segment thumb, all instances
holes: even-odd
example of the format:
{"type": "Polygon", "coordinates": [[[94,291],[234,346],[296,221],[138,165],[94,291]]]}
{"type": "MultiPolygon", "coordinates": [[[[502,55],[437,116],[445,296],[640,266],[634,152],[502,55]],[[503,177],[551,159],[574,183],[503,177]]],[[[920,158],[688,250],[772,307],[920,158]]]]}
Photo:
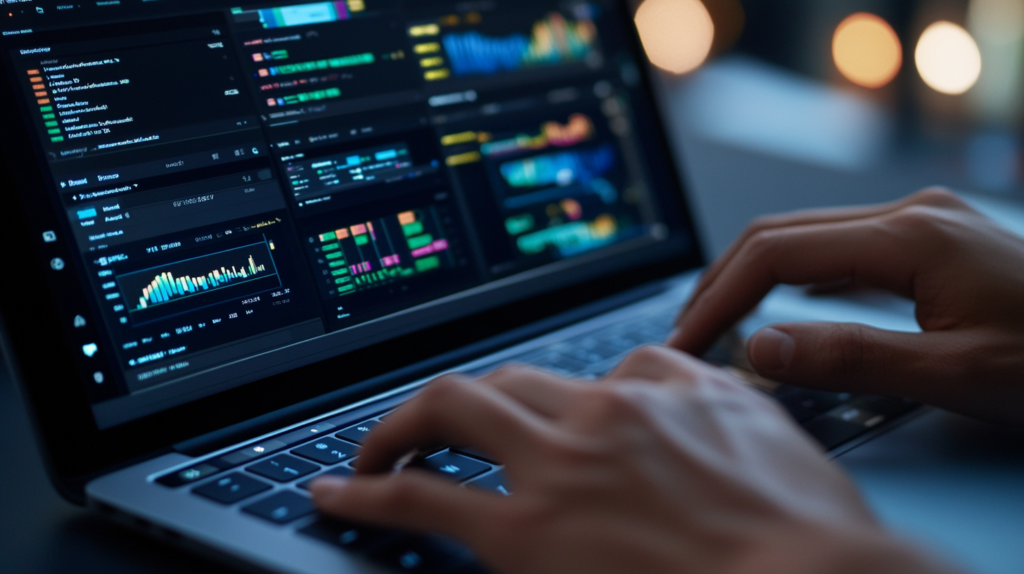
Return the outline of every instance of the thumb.
{"type": "Polygon", "coordinates": [[[748,342],[747,349],[750,362],[759,374],[779,382],[830,390],[904,396],[924,400],[951,375],[950,358],[954,355],[949,340],[941,334],[891,332],[856,324],[818,323],[794,323],[771,326],[758,331],[748,342]]]}

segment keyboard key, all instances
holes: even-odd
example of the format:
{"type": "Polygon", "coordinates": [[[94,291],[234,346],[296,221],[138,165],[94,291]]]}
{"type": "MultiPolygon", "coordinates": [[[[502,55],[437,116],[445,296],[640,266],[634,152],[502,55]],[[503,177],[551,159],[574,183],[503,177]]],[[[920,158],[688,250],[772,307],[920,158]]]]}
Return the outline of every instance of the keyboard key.
{"type": "Polygon", "coordinates": [[[269,484],[241,473],[234,473],[195,488],[192,492],[196,494],[223,504],[232,504],[273,488],[269,484]]]}
{"type": "Polygon", "coordinates": [[[490,456],[474,448],[462,447],[452,447],[449,451],[456,453],[465,455],[474,458],[479,459],[492,464],[497,465],[502,464],[490,456]]]}
{"type": "Polygon", "coordinates": [[[404,536],[392,542],[383,548],[370,553],[370,558],[375,562],[394,569],[405,572],[436,572],[447,569],[454,565],[471,561],[471,554],[464,548],[454,543],[434,537],[412,536],[404,536]]]}
{"type": "Polygon", "coordinates": [[[225,455],[214,461],[215,464],[219,463],[227,467],[233,467],[247,462],[256,458],[264,456],[285,448],[287,444],[281,441],[274,439],[255,445],[244,448],[225,455]]]}
{"type": "Polygon", "coordinates": [[[375,420],[368,420],[345,429],[334,436],[350,441],[360,445],[365,438],[379,422],[375,420]]]}
{"type": "Polygon", "coordinates": [[[298,487],[305,490],[309,490],[312,483],[314,481],[318,478],[325,476],[334,476],[346,478],[355,475],[355,470],[345,465],[344,465],[331,469],[312,478],[297,484],[298,487]]]}
{"type": "Polygon", "coordinates": [[[221,467],[206,463],[202,463],[158,478],[156,482],[169,487],[176,487],[195,482],[213,475],[221,471],[221,467]]]}
{"type": "Polygon", "coordinates": [[[533,358],[528,361],[533,366],[567,376],[570,376],[583,371],[587,368],[588,364],[574,358],[555,352],[550,352],[538,357],[533,358]]]}
{"type": "Polygon", "coordinates": [[[292,450],[291,453],[320,463],[326,465],[331,465],[339,463],[355,456],[359,449],[358,446],[329,437],[322,437],[299,448],[292,450]]]}
{"type": "Polygon", "coordinates": [[[798,407],[817,414],[822,414],[850,400],[854,396],[849,393],[835,393],[823,391],[789,388],[777,394],[778,399],[786,406],[798,407]]]}
{"type": "Polygon", "coordinates": [[[246,470],[278,482],[287,482],[307,475],[320,469],[320,467],[287,454],[283,454],[247,467],[246,470]]]}
{"type": "Polygon", "coordinates": [[[322,516],[313,523],[299,530],[300,533],[329,543],[349,551],[362,552],[382,547],[400,535],[396,532],[374,527],[322,516]]]}
{"type": "Polygon", "coordinates": [[[276,439],[291,446],[302,442],[336,427],[336,425],[326,422],[321,423],[295,431],[279,437],[276,439]]]}
{"type": "Polygon", "coordinates": [[[835,448],[869,430],[864,425],[846,421],[839,418],[829,416],[818,419],[804,428],[828,450],[835,448]]]}
{"type": "Polygon", "coordinates": [[[506,496],[512,496],[512,489],[503,472],[497,471],[473,480],[466,485],[486,491],[493,492],[506,496]]]}
{"type": "Polygon", "coordinates": [[[449,451],[445,451],[431,457],[414,462],[410,467],[425,470],[436,473],[457,482],[462,482],[473,478],[491,469],[489,465],[467,457],[449,451]]]}
{"type": "Polygon", "coordinates": [[[314,512],[315,508],[311,500],[307,497],[291,491],[282,491],[241,509],[245,512],[278,524],[286,524],[314,512]]]}

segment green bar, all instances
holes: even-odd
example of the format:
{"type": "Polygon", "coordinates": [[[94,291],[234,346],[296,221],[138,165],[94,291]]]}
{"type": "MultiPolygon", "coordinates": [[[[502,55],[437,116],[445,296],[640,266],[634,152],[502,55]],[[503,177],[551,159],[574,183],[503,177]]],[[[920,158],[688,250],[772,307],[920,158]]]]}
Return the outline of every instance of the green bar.
{"type": "Polygon", "coordinates": [[[327,260],[337,259],[338,258],[342,257],[343,254],[340,251],[335,253],[331,253],[325,256],[327,260]]]}
{"type": "MultiPolygon", "coordinates": [[[[332,269],[342,266],[346,266],[346,262],[343,260],[339,261],[335,261],[328,263],[328,267],[332,269]]],[[[345,270],[347,273],[347,268],[345,270]]]]}
{"type": "Polygon", "coordinates": [[[322,243],[335,240],[337,239],[336,234],[334,231],[332,231],[321,235],[321,241],[322,243]]]}
{"type": "Polygon", "coordinates": [[[60,137],[52,137],[51,140],[53,142],[59,142],[64,141],[64,137],[62,136],[58,136],[60,137]]]}
{"type": "Polygon", "coordinates": [[[44,120],[52,120],[56,118],[55,114],[49,113],[47,114],[45,114],[42,116],[44,120]]]}
{"type": "Polygon", "coordinates": [[[331,244],[325,245],[321,248],[323,252],[334,251],[339,249],[341,244],[337,243],[333,243],[331,244]]]}
{"type": "Polygon", "coordinates": [[[347,292],[351,291],[355,289],[355,285],[349,284],[338,288],[338,292],[343,294],[347,292]]]}
{"type": "Polygon", "coordinates": [[[355,236],[355,242],[357,246],[362,246],[368,244],[370,241],[369,236],[365,234],[361,235],[355,236]]]}
{"type": "Polygon", "coordinates": [[[335,280],[335,284],[338,285],[346,284],[351,282],[351,277],[342,277],[335,280]]]}
{"type": "Polygon", "coordinates": [[[60,134],[60,130],[59,128],[57,129],[50,129],[48,130],[48,134],[53,135],[60,134]]]}
{"type": "Polygon", "coordinates": [[[371,53],[364,53],[356,55],[313,61],[277,66],[275,68],[277,75],[289,75],[299,73],[305,73],[319,70],[334,69],[374,63],[376,57],[371,53]]]}
{"type": "Polygon", "coordinates": [[[422,222],[414,222],[414,223],[403,225],[403,231],[406,237],[409,237],[414,235],[418,235],[422,233],[424,229],[422,222]]]}
{"type": "Polygon", "coordinates": [[[53,111],[53,107],[48,105],[47,106],[43,106],[39,109],[43,112],[51,112],[53,111]]]}
{"type": "Polygon", "coordinates": [[[418,249],[424,247],[433,243],[433,237],[429,234],[422,235],[408,238],[408,245],[411,250],[418,249]]]}
{"type": "Polygon", "coordinates": [[[273,60],[286,59],[290,56],[287,50],[277,50],[270,52],[272,61],[273,60]]]}
{"type": "Polygon", "coordinates": [[[47,121],[46,123],[45,121],[45,126],[49,128],[59,127],[59,126],[58,122],[54,121],[47,121]]]}
{"type": "Polygon", "coordinates": [[[424,272],[440,267],[440,259],[436,256],[431,256],[426,258],[418,259],[415,264],[417,272],[424,272]]]}
{"type": "Polygon", "coordinates": [[[337,277],[345,275],[347,275],[348,271],[347,267],[342,269],[337,269],[331,272],[331,276],[337,277]]]}

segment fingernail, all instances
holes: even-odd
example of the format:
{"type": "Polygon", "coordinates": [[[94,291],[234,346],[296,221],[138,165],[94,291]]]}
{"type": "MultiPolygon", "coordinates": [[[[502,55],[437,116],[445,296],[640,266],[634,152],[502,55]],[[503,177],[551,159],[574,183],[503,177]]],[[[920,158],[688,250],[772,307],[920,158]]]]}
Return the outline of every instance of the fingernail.
{"type": "Polygon", "coordinates": [[[790,335],[773,328],[765,328],[755,334],[750,344],[749,351],[749,357],[754,367],[759,371],[769,373],[777,373],[785,371],[788,367],[795,351],[795,341],[790,335]]]}

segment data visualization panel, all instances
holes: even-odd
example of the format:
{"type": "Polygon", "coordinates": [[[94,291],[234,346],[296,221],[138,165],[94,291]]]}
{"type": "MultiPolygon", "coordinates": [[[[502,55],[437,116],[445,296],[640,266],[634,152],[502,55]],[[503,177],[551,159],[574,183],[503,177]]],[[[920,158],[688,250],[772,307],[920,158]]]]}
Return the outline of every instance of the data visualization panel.
{"type": "MultiPolygon", "coordinates": [[[[503,237],[494,241],[506,245],[504,257],[499,249],[491,250],[494,269],[508,272],[548,261],[564,259],[649,233],[649,191],[634,174],[640,170],[635,149],[628,137],[630,125],[625,101],[614,98],[580,98],[580,102],[536,111],[516,111],[461,124],[469,129],[447,133],[441,137],[448,165],[457,170],[463,181],[485,183],[491,189],[503,237]]],[[[476,197],[477,210],[487,211],[487,201],[476,197]]]]}
{"type": "Polygon", "coordinates": [[[382,205],[361,210],[361,214],[347,214],[345,210],[319,218],[307,226],[309,251],[326,308],[334,314],[334,326],[348,326],[424,300],[429,297],[455,292],[475,276],[465,249],[465,233],[456,217],[450,193],[418,193],[395,201],[393,206],[382,205]]]}
{"type": "Polygon", "coordinates": [[[260,242],[117,276],[116,280],[125,296],[133,323],[137,325],[217,303],[235,297],[243,297],[282,286],[272,254],[273,246],[264,236],[260,242]]]}
{"type": "Polygon", "coordinates": [[[594,20],[596,7],[588,3],[578,3],[563,11],[539,11],[528,5],[516,10],[473,12],[446,15],[432,21],[414,22],[407,30],[413,45],[413,52],[424,69],[424,79],[429,82],[444,82],[451,79],[526,73],[531,71],[572,66],[585,69],[597,69],[604,63],[599,44],[598,30],[594,20]]]}
{"type": "MultiPolygon", "coordinates": [[[[403,29],[387,19],[369,16],[362,2],[327,2],[274,7],[251,10],[236,9],[232,17],[240,31],[240,42],[246,68],[266,119],[272,125],[285,121],[350,112],[356,107],[375,104],[366,97],[407,92],[419,88],[418,63],[408,55],[403,29]]],[[[390,96],[380,103],[402,103],[403,96],[390,96]]],[[[407,93],[403,99],[410,102],[414,97],[407,93]]]]}

